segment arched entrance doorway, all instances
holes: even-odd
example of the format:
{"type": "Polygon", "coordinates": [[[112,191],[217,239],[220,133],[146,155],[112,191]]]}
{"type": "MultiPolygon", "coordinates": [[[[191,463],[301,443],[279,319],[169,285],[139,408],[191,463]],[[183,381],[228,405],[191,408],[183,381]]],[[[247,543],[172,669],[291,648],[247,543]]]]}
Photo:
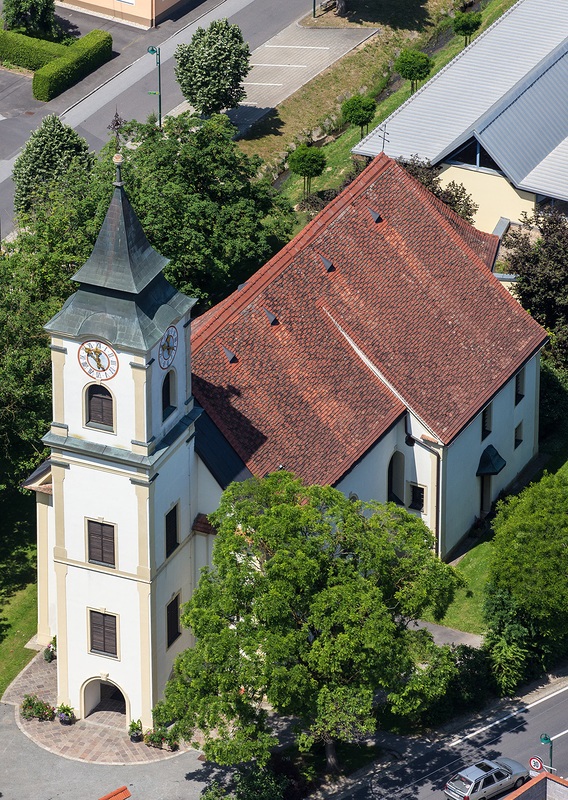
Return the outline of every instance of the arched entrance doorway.
{"type": "Polygon", "coordinates": [[[84,719],[90,717],[92,721],[121,729],[127,727],[127,713],[129,705],[126,696],[119,687],[111,681],[98,678],[92,678],[84,684],[82,692],[82,715],[84,719]]]}

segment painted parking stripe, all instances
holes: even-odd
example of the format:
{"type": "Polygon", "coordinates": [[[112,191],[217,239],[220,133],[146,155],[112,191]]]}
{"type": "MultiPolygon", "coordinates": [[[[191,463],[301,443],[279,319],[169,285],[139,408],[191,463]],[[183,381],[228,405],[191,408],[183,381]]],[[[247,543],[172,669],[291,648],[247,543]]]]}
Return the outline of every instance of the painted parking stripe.
{"type": "Polygon", "coordinates": [[[281,83],[267,83],[251,82],[245,81],[244,80],[243,85],[258,86],[275,86],[280,87],[284,85],[281,83]]]}
{"type": "MultiPolygon", "coordinates": [[[[525,712],[534,707],[568,690],[568,686],[565,687],[554,692],[500,718],[491,723],[451,742],[448,746],[454,746],[468,739],[476,736],[507,720],[525,712]]],[[[562,734],[557,734],[557,736],[561,736],[568,731],[564,731],[562,734]]]]}
{"type": "Polygon", "coordinates": [[[285,64],[275,64],[257,63],[253,63],[249,66],[254,67],[263,67],[296,68],[300,68],[304,69],[307,68],[307,65],[285,64]]]}
{"type": "Polygon", "coordinates": [[[330,50],[330,47],[322,46],[317,46],[295,45],[270,45],[266,44],[265,47],[268,48],[304,49],[317,50],[330,50]]]}

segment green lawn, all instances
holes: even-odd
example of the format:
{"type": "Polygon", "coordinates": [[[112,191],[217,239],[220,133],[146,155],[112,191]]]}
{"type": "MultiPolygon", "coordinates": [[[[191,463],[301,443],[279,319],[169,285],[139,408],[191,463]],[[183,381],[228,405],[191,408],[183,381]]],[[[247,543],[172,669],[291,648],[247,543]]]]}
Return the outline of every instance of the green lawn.
{"type": "Polygon", "coordinates": [[[25,645],[37,631],[37,592],[35,583],[31,583],[25,587],[15,592],[10,599],[5,602],[0,611],[0,698],[10,683],[35,654],[33,650],[26,649],[25,645]]]}
{"type": "Polygon", "coordinates": [[[33,497],[13,491],[6,490],[0,494],[0,697],[12,680],[33,656],[35,651],[25,649],[25,644],[37,631],[37,594],[35,582],[35,502],[33,497]]]}

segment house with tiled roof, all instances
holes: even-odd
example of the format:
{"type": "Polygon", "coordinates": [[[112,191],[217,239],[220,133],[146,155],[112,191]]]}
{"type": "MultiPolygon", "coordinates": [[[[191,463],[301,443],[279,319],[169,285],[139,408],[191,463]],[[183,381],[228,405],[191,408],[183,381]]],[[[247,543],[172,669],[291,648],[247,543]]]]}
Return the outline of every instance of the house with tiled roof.
{"type": "Polygon", "coordinates": [[[444,185],[453,180],[464,185],[479,207],[474,223],[482,230],[501,230],[507,221],[518,222],[524,212],[531,214],[540,207],[554,205],[565,209],[568,201],[568,114],[564,98],[568,90],[568,4],[563,0],[520,0],[480,35],[354,148],[354,153],[374,157],[384,150],[392,158],[418,156],[442,167],[441,179],[444,185]]]}
{"type": "Polygon", "coordinates": [[[232,481],[285,468],[309,483],[332,484],[350,496],[398,503],[423,520],[435,532],[437,552],[444,558],[537,451],[539,353],[547,335],[490,273],[499,240],[466,224],[385,155],[379,157],[289,244],[227,299],[192,322],[192,300],[176,290],[162,274],[166,261],[149,243],[128,199],[121,177],[121,155],[114,155],[117,172],[109,208],[91,256],[74,276],[78,289],[44,328],[50,337],[53,381],[53,420],[43,440],[52,455],[24,484],[36,493],[38,528],[38,644],[46,646],[57,636],[57,702],[72,706],[78,719],[111,705],[124,713],[124,728],[139,718],[145,729],[153,725],[152,709],[161,698],[176,657],[192,644],[191,632],[180,625],[180,609],[192,596],[203,565],[210,563],[215,533],[206,516],[217,508],[222,491],[232,481]]]}
{"type": "Polygon", "coordinates": [[[194,397],[205,412],[196,422],[196,450],[201,487],[208,486],[209,506],[200,510],[212,512],[226,483],[250,474],[262,475],[283,467],[310,483],[330,484],[363,500],[394,501],[421,517],[436,534],[439,555],[446,556],[534,455],[538,446],[539,353],[547,335],[490,273],[499,239],[474,229],[435,198],[386,155],[380,156],[288,245],[232,295],[193,322],[191,341],[194,397]]]}

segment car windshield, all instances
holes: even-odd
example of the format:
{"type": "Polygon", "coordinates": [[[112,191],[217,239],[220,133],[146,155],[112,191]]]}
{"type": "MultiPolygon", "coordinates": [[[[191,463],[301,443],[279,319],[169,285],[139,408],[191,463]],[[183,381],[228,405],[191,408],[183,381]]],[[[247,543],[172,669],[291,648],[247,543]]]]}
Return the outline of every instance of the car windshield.
{"type": "Polygon", "coordinates": [[[450,783],[452,788],[456,791],[461,794],[466,795],[471,785],[471,781],[465,778],[459,774],[457,774],[451,779],[450,783]]]}

